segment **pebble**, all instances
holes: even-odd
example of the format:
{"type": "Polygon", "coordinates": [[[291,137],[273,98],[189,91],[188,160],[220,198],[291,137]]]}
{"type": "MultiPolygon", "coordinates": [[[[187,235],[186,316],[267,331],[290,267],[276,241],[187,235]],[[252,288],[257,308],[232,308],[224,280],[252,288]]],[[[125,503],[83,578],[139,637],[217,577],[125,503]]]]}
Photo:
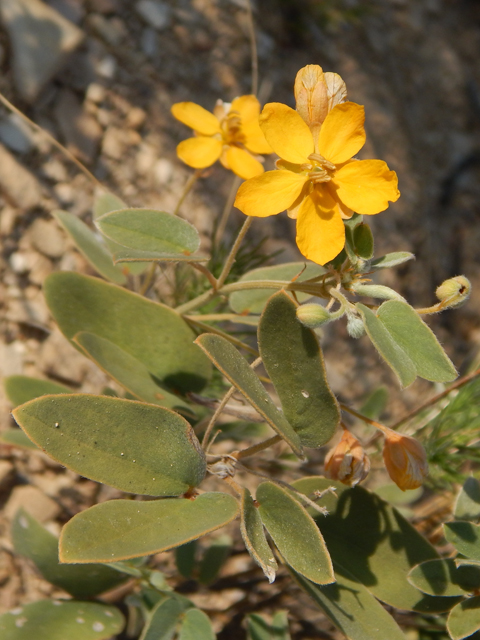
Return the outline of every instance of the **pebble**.
{"type": "Polygon", "coordinates": [[[82,20],[85,14],[85,10],[80,1],[76,0],[49,0],[48,4],[57,11],[64,17],[68,20],[78,25],[82,20]]]}
{"type": "Polygon", "coordinates": [[[4,511],[5,516],[12,521],[18,511],[21,507],[34,518],[43,523],[56,518],[60,514],[61,510],[57,503],[53,500],[45,495],[41,490],[33,486],[28,485],[26,486],[18,486],[14,488],[6,505],[4,511]]]}
{"type": "Polygon", "coordinates": [[[96,154],[97,150],[102,134],[102,129],[94,117],[90,114],[86,112],[76,95],[71,91],[63,88],[55,106],[55,113],[62,133],[67,143],[67,148],[83,160],[88,162],[92,162],[96,154]]]}
{"type": "Polygon", "coordinates": [[[19,375],[23,373],[23,368],[26,349],[24,343],[18,340],[16,340],[8,344],[0,344],[0,372],[2,376],[19,375]]]}
{"type": "Polygon", "coordinates": [[[88,18],[88,24],[107,44],[115,47],[120,45],[127,35],[127,31],[123,22],[117,18],[108,18],[98,13],[93,13],[88,18]]]}
{"type": "Polygon", "coordinates": [[[145,21],[148,24],[155,29],[160,30],[167,29],[171,24],[171,7],[165,3],[153,0],[139,0],[135,6],[137,12],[145,21]]]}
{"type": "Polygon", "coordinates": [[[15,468],[13,464],[7,460],[0,460],[0,490],[4,490],[7,486],[8,487],[13,479],[15,472],[15,468]]]}
{"type": "Polygon", "coordinates": [[[117,62],[115,58],[111,55],[107,55],[97,62],[95,67],[97,74],[104,78],[109,79],[113,79],[116,73],[117,67],[117,62]]]}
{"type": "Polygon", "coordinates": [[[159,158],[155,163],[153,167],[153,174],[155,179],[157,183],[161,186],[168,184],[172,178],[174,169],[172,163],[168,159],[164,158],[159,158]]]}
{"type": "Polygon", "coordinates": [[[8,116],[0,121],[0,141],[13,151],[25,154],[32,150],[34,143],[34,139],[30,128],[18,114],[9,114],[8,116]]]}
{"type": "Polygon", "coordinates": [[[88,87],[86,92],[85,99],[98,104],[105,100],[106,96],[106,89],[101,85],[97,83],[91,83],[88,87]]]}
{"type": "Polygon", "coordinates": [[[42,195],[42,189],[40,184],[36,178],[30,171],[20,164],[17,160],[4,146],[0,144],[0,190],[12,204],[22,209],[27,210],[39,205],[42,195]]]}
{"type": "Polygon", "coordinates": [[[46,220],[41,218],[37,218],[30,227],[28,233],[30,239],[34,247],[41,253],[50,258],[60,258],[65,251],[66,244],[64,235],[60,230],[54,220],[46,220]]]}
{"type": "Polygon", "coordinates": [[[140,40],[140,46],[143,52],[147,57],[152,59],[156,58],[159,54],[160,50],[160,45],[158,35],[154,28],[150,27],[146,27],[142,32],[140,40]]]}
{"type": "Polygon", "coordinates": [[[126,124],[133,129],[139,129],[145,122],[147,116],[146,112],[142,109],[138,107],[134,107],[129,110],[127,115],[126,124]]]}
{"type": "Polygon", "coordinates": [[[67,61],[69,53],[73,51],[80,43],[85,35],[81,30],[52,7],[39,0],[1,0],[0,9],[3,25],[7,32],[10,40],[13,55],[12,66],[15,84],[22,98],[28,102],[33,102],[44,87],[67,61]]]}

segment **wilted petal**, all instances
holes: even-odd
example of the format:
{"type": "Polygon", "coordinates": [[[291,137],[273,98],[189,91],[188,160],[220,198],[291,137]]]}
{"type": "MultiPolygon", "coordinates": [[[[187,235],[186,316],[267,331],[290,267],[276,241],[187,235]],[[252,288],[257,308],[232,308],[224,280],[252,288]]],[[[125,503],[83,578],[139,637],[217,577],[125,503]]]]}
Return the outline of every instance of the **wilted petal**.
{"type": "Polygon", "coordinates": [[[307,258],[321,265],[328,263],[336,257],[343,249],[345,242],[345,228],[336,202],[325,189],[314,189],[304,200],[299,209],[298,214],[296,232],[296,242],[302,254],[307,258]]]}
{"type": "Polygon", "coordinates": [[[222,150],[222,141],[210,137],[198,136],[181,142],[177,147],[177,154],[179,158],[189,166],[199,169],[208,167],[215,163],[220,157],[222,150]]]}
{"type": "Polygon", "coordinates": [[[422,485],[428,473],[428,465],[425,450],[419,442],[411,437],[400,434],[390,429],[385,429],[385,442],[383,452],[384,462],[390,477],[402,491],[416,489],[422,485]]]}
{"type": "Polygon", "coordinates": [[[323,69],[317,65],[308,65],[300,69],[297,74],[294,85],[294,91],[296,102],[296,110],[309,127],[314,123],[322,123],[327,115],[328,107],[327,87],[325,83],[323,69]]]}
{"type": "Polygon", "coordinates": [[[370,469],[370,461],[361,444],[348,430],[344,429],[340,442],[327,455],[325,459],[325,475],[330,478],[340,481],[349,486],[354,486],[366,478],[370,469]]]}
{"type": "Polygon", "coordinates": [[[332,163],[337,165],[347,161],[355,155],[364,145],[366,138],[364,127],[364,107],[351,102],[338,104],[328,113],[321,128],[318,140],[318,147],[319,153],[332,163]]]}
{"type": "Polygon", "coordinates": [[[303,175],[284,170],[277,170],[264,173],[243,183],[238,190],[234,206],[247,215],[259,217],[265,217],[277,214],[286,209],[296,200],[308,178],[303,175]]]}
{"type": "Polygon", "coordinates": [[[264,166],[247,151],[238,147],[230,146],[224,155],[221,159],[224,166],[240,177],[246,180],[262,174],[264,171],[264,166]]]}
{"type": "Polygon", "coordinates": [[[399,197],[397,173],[390,170],[385,162],[380,160],[362,160],[347,163],[336,172],[333,180],[328,187],[335,189],[336,196],[347,207],[360,214],[371,215],[376,214],[388,208],[389,201],[394,203],[399,197]]]}
{"type": "Polygon", "coordinates": [[[210,136],[220,132],[220,124],[218,119],[211,113],[199,105],[192,102],[182,102],[174,104],[170,109],[174,117],[195,131],[203,135],[210,136]]]}
{"type": "Polygon", "coordinates": [[[346,85],[340,75],[330,72],[326,72],[324,75],[324,79],[327,89],[328,111],[332,110],[336,105],[345,102],[347,99],[347,92],[346,85]]]}
{"type": "Polygon", "coordinates": [[[267,140],[274,152],[284,159],[291,163],[300,164],[307,162],[308,156],[314,152],[314,145],[312,135],[307,125],[296,111],[286,105],[279,103],[268,103],[264,108],[260,116],[260,126],[267,140]]]}

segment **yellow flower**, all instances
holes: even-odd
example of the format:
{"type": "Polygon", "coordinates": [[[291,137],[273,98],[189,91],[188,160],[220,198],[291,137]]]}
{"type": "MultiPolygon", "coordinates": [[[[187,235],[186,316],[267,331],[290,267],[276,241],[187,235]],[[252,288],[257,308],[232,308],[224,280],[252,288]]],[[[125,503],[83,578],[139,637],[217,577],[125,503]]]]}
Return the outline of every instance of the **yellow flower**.
{"type": "Polygon", "coordinates": [[[264,168],[255,156],[259,154],[268,154],[272,152],[259,126],[260,106],[255,96],[247,95],[234,99],[231,105],[218,101],[213,114],[193,102],[183,102],[174,104],[171,109],[174,117],[194,130],[195,136],[180,143],[177,147],[177,156],[192,168],[201,169],[209,167],[219,159],[223,166],[245,180],[264,173],[264,168]]]}
{"type": "Polygon", "coordinates": [[[373,215],[385,210],[390,202],[398,200],[397,175],[381,160],[356,160],[352,157],[363,147],[366,138],[364,127],[364,107],[351,102],[342,102],[333,107],[327,114],[316,136],[298,112],[283,104],[271,103],[265,106],[260,117],[260,126],[267,141],[280,158],[277,162],[277,169],[251,179],[242,184],[237,194],[235,206],[248,216],[264,217],[277,214],[286,209],[291,217],[297,219],[297,244],[303,256],[322,265],[328,263],[340,253],[345,243],[345,230],[342,217],[350,217],[353,211],[360,214],[373,215]]]}
{"type": "Polygon", "coordinates": [[[349,486],[354,486],[366,478],[370,469],[370,461],[359,441],[346,429],[344,429],[341,440],[327,455],[325,459],[325,475],[329,478],[336,479],[349,486]]]}
{"type": "Polygon", "coordinates": [[[428,467],[425,450],[419,442],[413,438],[405,435],[400,434],[390,429],[385,428],[384,432],[385,436],[385,441],[383,453],[384,460],[389,476],[397,485],[402,491],[415,489],[421,486],[425,478],[428,474],[428,467]]]}

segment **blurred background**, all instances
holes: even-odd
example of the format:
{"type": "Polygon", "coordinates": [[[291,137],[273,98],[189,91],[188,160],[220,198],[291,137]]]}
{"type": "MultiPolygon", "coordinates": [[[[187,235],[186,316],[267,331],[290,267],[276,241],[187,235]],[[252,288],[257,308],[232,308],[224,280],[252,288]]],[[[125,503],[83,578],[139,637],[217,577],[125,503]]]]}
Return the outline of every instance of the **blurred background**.
{"type": "MultiPolygon", "coordinates": [[[[401,198],[385,212],[369,220],[376,238],[376,255],[403,250],[415,252],[417,260],[382,276],[382,282],[398,289],[414,306],[427,306],[435,301],[434,290],[445,278],[464,273],[475,287],[470,302],[463,308],[432,319],[431,323],[458,368],[463,369],[475,359],[480,338],[480,263],[478,257],[480,233],[480,4],[474,0],[252,0],[257,36],[261,100],[294,104],[293,84],[297,71],[306,64],[317,64],[344,77],[350,100],[366,106],[367,143],[358,157],[383,159],[398,173],[401,198]]],[[[169,114],[172,103],[188,99],[211,110],[218,98],[228,101],[251,90],[251,61],[245,0],[0,0],[0,93],[77,157],[103,185],[132,206],[172,210],[192,171],[176,158],[175,146],[191,133],[169,114]]],[[[69,345],[52,324],[41,293],[43,279],[54,270],[65,269],[92,272],[50,215],[51,210],[66,209],[89,222],[96,185],[42,135],[0,104],[0,376],[20,374],[48,377],[85,392],[97,391],[108,379],[69,345]]],[[[0,447],[0,489],[7,519],[26,501],[37,505],[42,521],[56,519],[60,508],[74,511],[96,491],[87,480],[73,489],[74,480],[38,456],[18,458],[15,471],[11,451],[0,447]],[[29,497],[18,482],[18,468],[31,485],[29,497]]],[[[432,388],[420,380],[400,396],[391,375],[366,339],[355,342],[347,337],[343,323],[338,323],[323,337],[332,388],[343,399],[359,399],[378,382],[392,388],[387,416],[399,415],[432,388]]],[[[207,249],[214,219],[220,215],[233,178],[219,165],[189,193],[181,214],[200,228],[207,249]]],[[[302,259],[294,242],[294,224],[285,214],[253,224],[252,241],[267,237],[263,247],[278,262],[302,259]]],[[[40,581],[25,580],[9,553],[0,549],[0,609],[14,607],[22,589],[47,589],[40,581]]],[[[9,405],[0,389],[0,429],[10,426],[9,405]]],[[[231,217],[230,235],[243,220],[239,211],[231,217]]],[[[0,540],[8,550],[7,534],[0,519],[0,540]]]]}

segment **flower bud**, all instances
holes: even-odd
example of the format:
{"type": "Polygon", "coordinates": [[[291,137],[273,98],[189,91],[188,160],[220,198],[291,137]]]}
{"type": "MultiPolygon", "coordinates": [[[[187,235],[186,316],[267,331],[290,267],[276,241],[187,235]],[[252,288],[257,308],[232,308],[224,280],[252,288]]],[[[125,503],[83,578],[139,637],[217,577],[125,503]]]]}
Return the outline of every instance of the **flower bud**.
{"type": "Polygon", "coordinates": [[[436,290],[436,295],[439,300],[444,303],[443,308],[455,308],[461,306],[469,298],[471,291],[471,284],[465,276],[458,276],[445,280],[436,290]]]}
{"type": "Polygon", "coordinates": [[[349,313],[347,323],[347,331],[350,337],[358,339],[364,335],[365,331],[365,327],[362,319],[352,314],[349,313]]]}
{"type": "Polygon", "coordinates": [[[369,459],[360,443],[348,430],[344,429],[340,443],[327,454],[324,467],[326,476],[332,479],[340,481],[349,486],[354,486],[363,480],[368,475],[370,468],[370,463],[369,459]]]}
{"type": "Polygon", "coordinates": [[[390,477],[402,491],[415,489],[421,486],[425,478],[428,474],[428,467],[425,450],[421,444],[415,439],[411,437],[397,433],[389,429],[385,431],[385,442],[383,451],[383,455],[386,468],[390,477]]]}
{"type": "Polygon", "coordinates": [[[308,327],[313,329],[317,328],[331,320],[331,315],[329,311],[319,304],[311,303],[305,304],[297,308],[296,314],[301,323],[308,327]]]}

